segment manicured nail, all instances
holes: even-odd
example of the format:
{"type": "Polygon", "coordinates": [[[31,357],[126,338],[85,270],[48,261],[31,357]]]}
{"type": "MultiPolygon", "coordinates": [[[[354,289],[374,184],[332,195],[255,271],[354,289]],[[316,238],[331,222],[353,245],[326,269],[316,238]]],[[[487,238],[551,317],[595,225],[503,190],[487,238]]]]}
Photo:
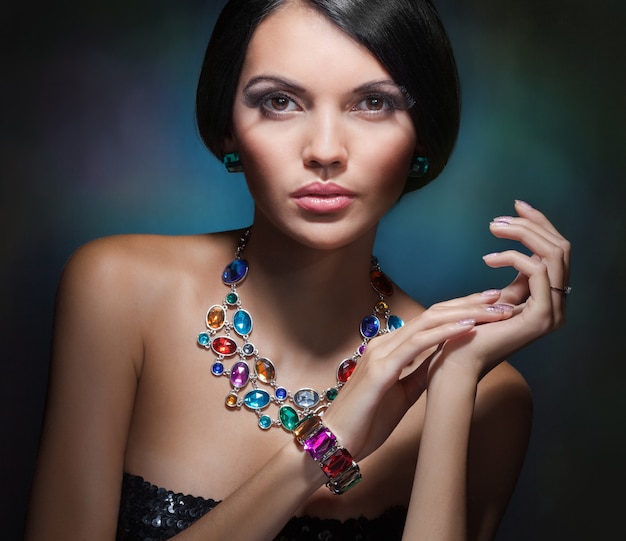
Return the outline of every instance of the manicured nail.
{"type": "Polygon", "coordinates": [[[476,320],[474,319],[464,319],[459,321],[456,323],[460,326],[473,326],[476,324],[476,320]]]}
{"type": "Polygon", "coordinates": [[[483,256],[483,259],[489,259],[497,256],[501,254],[497,252],[493,252],[495,253],[490,253],[483,256]]]}
{"type": "Polygon", "coordinates": [[[490,312],[497,312],[501,313],[513,311],[515,306],[503,303],[500,303],[496,304],[490,305],[484,308],[490,312]]]}
{"type": "Polygon", "coordinates": [[[510,216],[501,216],[494,218],[492,222],[511,224],[514,219],[514,217],[510,216]]]}
{"type": "Polygon", "coordinates": [[[515,203],[521,206],[525,207],[529,209],[533,209],[532,205],[522,200],[516,200],[515,203]]]}
{"type": "Polygon", "coordinates": [[[501,294],[501,290],[499,289],[491,289],[489,290],[483,291],[481,294],[485,296],[490,297],[498,296],[501,294]]]}
{"type": "Polygon", "coordinates": [[[495,220],[490,222],[490,226],[497,227],[507,227],[511,224],[509,222],[503,221],[499,221],[495,220]]]}

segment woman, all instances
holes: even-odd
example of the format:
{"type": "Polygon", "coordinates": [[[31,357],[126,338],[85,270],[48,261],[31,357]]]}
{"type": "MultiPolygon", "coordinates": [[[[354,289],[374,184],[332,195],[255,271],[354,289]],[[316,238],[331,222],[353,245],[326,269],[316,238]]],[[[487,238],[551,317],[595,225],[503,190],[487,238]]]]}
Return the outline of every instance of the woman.
{"type": "Polygon", "coordinates": [[[522,201],[515,202],[516,216],[498,216],[489,226],[496,237],[519,241],[533,253],[532,257],[513,250],[484,256],[489,267],[513,266],[520,274],[506,289],[477,293],[424,308],[387,280],[371,253],[379,220],[403,193],[432,180],[442,171],[456,139],[459,112],[456,70],[445,34],[430,1],[232,1],[223,10],[207,50],[198,92],[198,124],[206,144],[233,171],[243,171],[256,205],[251,230],[185,237],[125,236],[97,240],[79,249],[67,265],[59,288],[49,399],[27,529],[26,539],[219,539],[266,540],[275,539],[492,539],[522,465],[530,426],[531,404],[525,380],[503,358],[563,324],[570,246],[541,213],[522,201]]]}

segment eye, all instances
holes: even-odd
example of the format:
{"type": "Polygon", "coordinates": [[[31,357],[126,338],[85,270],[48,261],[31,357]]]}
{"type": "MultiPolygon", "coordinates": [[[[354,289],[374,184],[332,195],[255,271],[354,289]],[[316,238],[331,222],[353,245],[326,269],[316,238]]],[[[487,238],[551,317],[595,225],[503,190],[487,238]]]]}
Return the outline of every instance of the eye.
{"type": "Polygon", "coordinates": [[[294,111],[298,110],[299,108],[293,100],[287,96],[280,94],[278,95],[274,95],[266,96],[262,104],[263,108],[270,112],[275,113],[282,113],[294,111]]]}
{"type": "Polygon", "coordinates": [[[354,106],[354,110],[361,111],[368,113],[391,113],[395,108],[393,99],[389,97],[381,95],[372,95],[366,97],[354,106]]]}

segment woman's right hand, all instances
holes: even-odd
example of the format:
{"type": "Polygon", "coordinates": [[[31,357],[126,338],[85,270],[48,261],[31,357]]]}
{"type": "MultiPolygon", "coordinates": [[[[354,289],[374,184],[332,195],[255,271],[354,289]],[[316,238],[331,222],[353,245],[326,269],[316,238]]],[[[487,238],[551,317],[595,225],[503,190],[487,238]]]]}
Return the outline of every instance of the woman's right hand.
{"type": "Polygon", "coordinates": [[[324,422],[340,439],[342,443],[358,461],[367,456],[379,447],[388,437],[408,410],[426,389],[428,381],[428,369],[431,357],[443,343],[471,333],[476,325],[495,322],[510,318],[513,314],[513,306],[506,304],[497,304],[501,291],[493,290],[435,304],[397,330],[372,340],[348,382],[329,408],[324,413],[324,422]]]}

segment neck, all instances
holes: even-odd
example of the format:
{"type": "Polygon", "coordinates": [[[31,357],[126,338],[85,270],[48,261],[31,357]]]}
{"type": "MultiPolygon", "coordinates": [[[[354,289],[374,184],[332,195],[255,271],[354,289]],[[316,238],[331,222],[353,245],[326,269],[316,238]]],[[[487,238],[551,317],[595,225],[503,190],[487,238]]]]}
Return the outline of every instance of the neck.
{"type": "Polygon", "coordinates": [[[371,311],[377,297],[370,284],[371,253],[375,232],[340,248],[328,249],[315,249],[284,235],[277,235],[255,226],[243,256],[249,263],[250,271],[240,291],[247,304],[252,307],[260,326],[284,329],[284,334],[294,339],[300,350],[323,355],[323,350],[331,351],[337,348],[353,348],[358,339],[358,326],[363,317],[371,311]]]}

